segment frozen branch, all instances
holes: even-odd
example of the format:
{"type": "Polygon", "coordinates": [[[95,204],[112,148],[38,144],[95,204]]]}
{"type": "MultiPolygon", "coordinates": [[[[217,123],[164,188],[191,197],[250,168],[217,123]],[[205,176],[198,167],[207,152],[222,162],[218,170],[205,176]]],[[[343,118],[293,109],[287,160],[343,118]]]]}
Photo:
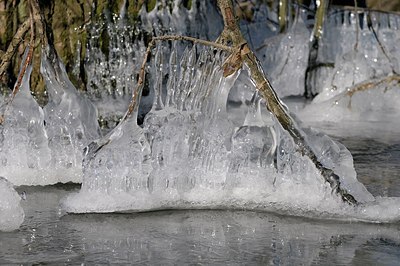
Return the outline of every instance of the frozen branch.
{"type": "Polygon", "coordinates": [[[333,170],[323,166],[312,149],[308,144],[292,117],[288,113],[281,102],[271,85],[269,81],[264,74],[260,63],[249,47],[241,32],[234,12],[232,0],[218,0],[218,5],[221,11],[224,21],[224,29],[219,40],[225,43],[229,43],[230,42],[241,51],[241,60],[250,68],[250,75],[261,95],[266,100],[268,110],[275,116],[281,125],[290,135],[301,153],[310,159],[321,174],[325,182],[329,183],[332,189],[332,191],[339,195],[343,201],[352,204],[356,204],[357,202],[354,197],[341,187],[339,176],[336,175],[333,170]]]}

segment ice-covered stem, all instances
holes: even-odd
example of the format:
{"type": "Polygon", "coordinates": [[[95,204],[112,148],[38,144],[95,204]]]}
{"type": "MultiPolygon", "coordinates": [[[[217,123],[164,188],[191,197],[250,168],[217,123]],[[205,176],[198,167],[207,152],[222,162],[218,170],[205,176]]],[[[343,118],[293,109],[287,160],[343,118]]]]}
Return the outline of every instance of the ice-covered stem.
{"type": "Polygon", "coordinates": [[[329,0],[320,0],[316,1],[317,5],[317,9],[315,17],[315,21],[312,33],[309,44],[309,54],[308,63],[305,75],[305,96],[308,98],[315,96],[312,90],[312,81],[311,72],[315,70],[318,64],[317,60],[319,47],[323,32],[323,24],[328,8],[329,0]]]}
{"type": "MultiPolygon", "coordinates": [[[[395,69],[394,67],[392,58],[389,55],[385,47],[382,42],[381,42],[375,29],[372,23],[371,14],[369,11],[367,14],[367,21],[368,29],[372,31],[373,35],[377,42],[379,47],[383,53],[385,57],[386,57],[390,64],[391,69],[393,74],[398,74],[395,69]]],[[[357,27],[359,24],[358,22],[358,24],[357,27]]],[[[358,30],[358,27],[357,28],[358,30]]],[[[358,37],[358,34],[357,35],[358,37]]]]}
{"type": "Polygon", "coordinates": [[[236,51],[240,50],[241,59],[249,68],[251,77],[260,93],[261,96],[266,100],[268,109],[277,119],[281,125],[290,135],[296,144],[299,150],[302,154],[310,159],[321,174],[324,180],[329,183],[333,191],[340,196],[343,201],[352,204],[356,204],[357,202],[354,197],[342,188],[338,176],[330,169],[325,167],[318,159],[316,155],[306,141],[292,117],[289,115],[263,72],[261,65],[256,57],[249,47],[240,30],[238,22],[234,12],[232,0],[218,0],[218,5],[222,13],[224,21],[224,29],[219,39],[220,42],[225,43],[231,42],[236,47],[236,51]]]}
{"type": "MultiPolygon", "coordinates": [[[[368,82],[363,83],[357,86],[353,87],[347,91],[345,95],[350,97],[351,98],[355,93],[368,90],[371,89],[373,89],[384,83],[388,84],[392,82],[400,83],[400,75],[395,74],[383,78],[376,81],[368,82]]],[[[349,103],[349,107],[351,107],[351,100],[349,103]]]]}
{"type": "Polygon", "coordinates": [[[33,9],[31,4],[30,6],[30,18],[29,22],[30,30],[30,36],[29,49],[27,55],[17,78],[17,80],[10,96],[5,104],[4,108],[1,108],[2,113],[0,113],[0,124],[4,124],[3,123],[5,119],[4,116],[7,109],[11,104],[13,100],[18,92],[20,87],[27,68],[30,64],[32,60],[34,48],[35,34],[34,24],[33,13],[33,9]]]}

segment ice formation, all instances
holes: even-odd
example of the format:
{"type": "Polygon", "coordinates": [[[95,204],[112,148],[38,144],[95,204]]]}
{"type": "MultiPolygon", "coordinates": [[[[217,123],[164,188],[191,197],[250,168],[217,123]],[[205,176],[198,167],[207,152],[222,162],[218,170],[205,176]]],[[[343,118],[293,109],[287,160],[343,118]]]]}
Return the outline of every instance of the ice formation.
{"type": "Polygon", "coordinates": [[[304,9],[299,8],[294,23],[286,33],[264,39],[264,44],[256,51],[266,71],[271,79],[272,84],[279,96],[282,97],[294,95],[304,95],[304,85],[308,59],[310,33],[306,26],[305,19],[306,21],[307,13],[304,9]]]}
{"type": "Polygon", "coordinates": [[[63,65],[52,48],[48,47],[42,54],[42,60],[41,71],[46,83],[46,87],[49,98],[48,104],[42,109],[31,95],[29,84],[32,68],[30,64],[24,73],[20,89],[11,103],[3,105],[5,121],[0,127],[0,175],[7,176],[8,180],[15,185],[44,185],[62,182],[81,182],[82,172],[82,155],[83,149],[90,141],[99,137],[99,127],[97,121],[97,111],[91,103],[74,88],[67,75],[63,65]]]}
{"type": "Polygon", "coordinates": [[[83,148],[92,140],[100,137],[100,131],[97,120],[97,110],[91,102],[83,95],[78,92],[69,79],[66,73],[65,68],[55,52],[54,48],[48,46],[42,51],[41,72],[44,78],[49,99],[47,104],[44,108],[45,129],[47,131],[49,147],[51,151],[51,168],[57,172],[61,180],[68,179],[73,182],[80,182],[81,178],[81,169],[83,148]]]}
{"type": "MultiPolygon", "coordinates": [[[[190,9],[184,7],[181,1],[164,1],[156,1],[156,6],[150,11],[146,11],[146,4],[142,5],[135,23],[131,23],[126,13],[126,0],[122,5],[119,14],[104,13],[105,19],[95,20],[86,28],[89,36],[84,66],[88,81],[87,88],[88,95],[98,109],[101,121],[105,131],[110,130],[118,123],[128,106],[134,81],[134,73],[138,71],[138,66],[146,48],[144,42],[148,36],[158,36],[166,34],[175,34],[184,35],[211,40],[215,40],[222,29],[223,25],[215,5],[210,1],[197,0],[192,2],[190,9]],[[102,42],[105,38],[109,42],[102,42]],[[106,48],[101,46],[109,44],[106,48]]],[[[152,89],[149,94],[142,101],[139,116],[148,112],[152,104],[152,89]]],[[[152,80],[151,76],[147,79],[152,80]]]]}
{"type": "MultiPolygon", "coordinates": [[[[323,45],[318,54],[318,59],[321,64],[312,74],[314,79],[314,92],[319,94],[298,114],[306,123],[335,122],[347,123],[355,130],[358,124],[363,123],[361,127],[371,127],[371,122],[379,125],[385,122],[392,124],[391,130],[399,130],[398,126],[391,122],[397,119],[396,115],[400,113],[398,103],[400,96],[398,90],[400,81],[398,60],[400,52],[394,43],[398,41],[400,37],[398,30],[400,26],[400,19],[398,15],[373,12],[362,12],[357,16],[354,10],[332,10],[326,21],[324,35],[322,41],[323,45]]],[[[361,130],[357,130],[357,134],[362,134],[361,130]]],[[[378,131],[387,135],[388,132],[378,131]]]]}
{"type": "MultiPolygon", "coordinates": [[[[50,165],[50,150],[48,145],[47,136],[44,126],[44,116],[42,108],[40,107],[30,93],[29,81],[33,66],[29,65],[23,77],[20,89],[10,105],[5,105],[4,115],[5,119],[4,123],[0,127],[0,175],[7,176],[8,180],[16,185],[24,184],[29,185],[38,183],[43,184],[49,182],[47,170],[50,165]]],[[[25,58],[28,50],[27,47],[24,58],[25,58]]]]}
{"type": "Polygon", "coordinates": [[[398,199],[375,199],[357,179],[350,152],[342,145],[333,141],[328,137],[310,130],[303,131],[307,142],[316,154],[321,164],[335,172],[340,178],[341,186],[354,196],[359,203],[356,207],[347,204],[334,194],[309,158],[302,155],[287,132],[283,130],[271,114],[261,112],[261,100],[255,92],[242,126],[235,126],[226,109],[227,97],[240,73],[224,78],[220,66],[224,59],[223,55],[207,48],[200,51],[195,47],[185,49],[179,61],[178,51],[173,49],[169,58],[162,58],[164,47],[158,47],[154,62],[156,81],[154,85],[155,97],[152,109],[146,116],[143,129],[136,124],[137,111],[124,121],[107,136],[90,144],[86,150],[83,185],[80,192],[69,196],[61,203],[66,212],[110,212],[143,211],[173,208],[246,208],[277,211],[290,214],[373,221],[391,221],[399,219],[398,199]],[[391,212],[380,217],[384,205],[391,205],[391,212]]]}
{"type": "Polygon", "coordinates": [[[396,47],[395,43],[399,40],[400,36],[398,32],[400,25],[400,19],[398,15],[394,14],[387,14],[376,12],[363,12],[356,16],[355,10],[332,10],[326,21],[324,35],[322,40],[323,46],[318,56],[319,63],[334,63],[334,67],[322,67],[315,72],[315,86],[314,91],[319,92],[318,101],[321,102],[339,94],[353,86],[362,82],[372,79],[380,78],[400,72],[398,60],[400,51],[396,47]]]}
{"type": "Polygon", "coordinates": [[[23,209],[20,204],[21,198],[19,194],[15,191],[12,184],[3,177],[0,176],[0,231],[12,231],[18,229],[23,222],[25,214],[23,209]]]}

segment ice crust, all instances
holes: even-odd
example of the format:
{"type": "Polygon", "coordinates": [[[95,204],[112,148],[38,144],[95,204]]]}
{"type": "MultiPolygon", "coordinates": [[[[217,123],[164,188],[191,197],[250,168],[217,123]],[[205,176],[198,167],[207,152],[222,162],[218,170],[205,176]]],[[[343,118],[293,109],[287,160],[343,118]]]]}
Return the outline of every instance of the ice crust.
{"type": "Polygon", "coordinates": [[[69,196],[62,201],[62,208],[67,212],[75,213],[98,212],[131,212],[181,208],[224,208],[265,210],[305,216],[383,222],[397,221],[400,217],[397,199],[375,199],[357,179],[351,154],[344,146],[333,141],[328,137],[310,130],[302,131],[308,142],[317,155],[321,163],[339,175],[342,186],[354,196],[361,204],[356,207],[343,203],[323,180],[311,161],[300,153],[289,136],[268,112],[263,112],[261,106],[265,104],[255,92],[242,126],[235,126],[226,109],[228,95],[240,73],[226,78],[222,76],[221,64],[224,60],[224,55],[207,49],[197,51],[196,47],[186,48],[180,57],[177,50],[172,50],[170,58],[162,58],[164,48],[159,47],[153,61],[156,77],[153,108],[146,116],[143,129],[136,124],[136,114],[123,122],[106,137],[90,144],[85,159],[83,186],[80,192],[69,196]],[[381,214],[390,202],[394,203],[390,213],[381,214]]]}
{"type": "Polygon", "coordinates": [[[21,198],[19,194],[15,191],[12,184],[3,177],[0,176],[0,231],[10,231],[17,230],[23,222],[25,216],[24,211],[20,204],[21,198]]]}

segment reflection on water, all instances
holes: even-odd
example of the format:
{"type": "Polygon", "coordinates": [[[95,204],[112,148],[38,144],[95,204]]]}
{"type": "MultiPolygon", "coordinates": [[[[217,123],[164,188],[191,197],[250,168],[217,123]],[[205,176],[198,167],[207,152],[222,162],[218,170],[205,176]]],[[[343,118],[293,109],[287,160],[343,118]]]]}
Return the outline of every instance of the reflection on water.
{"type": "MultiPolygon", "coordinates": [[[[322,264],[363,264],[396,265],[400,259],[400,224],[383,225],[316,220],[245,211],[171,211],[131,214],[66,215],[60,217],[57,206],[60,199],[72,191],[77,191],[80,187],[64,185],[41,188],[29,187],[20,187],[18,191],[26,191],[27,199],[23,204],[27,218],[19,231],[0,234],[0,264],[21,263],[49,263],[94,264],[123,263],[171,265],[176,264],[228,264],[232,265],[249,264],[297,265],[322,264]]],[[[400,145],[378,143],[370,140],[340,139],[354,154],[356,168],[360,178],[375,195],[400,196],[399,168],[400,154],[400,145]]]]}

